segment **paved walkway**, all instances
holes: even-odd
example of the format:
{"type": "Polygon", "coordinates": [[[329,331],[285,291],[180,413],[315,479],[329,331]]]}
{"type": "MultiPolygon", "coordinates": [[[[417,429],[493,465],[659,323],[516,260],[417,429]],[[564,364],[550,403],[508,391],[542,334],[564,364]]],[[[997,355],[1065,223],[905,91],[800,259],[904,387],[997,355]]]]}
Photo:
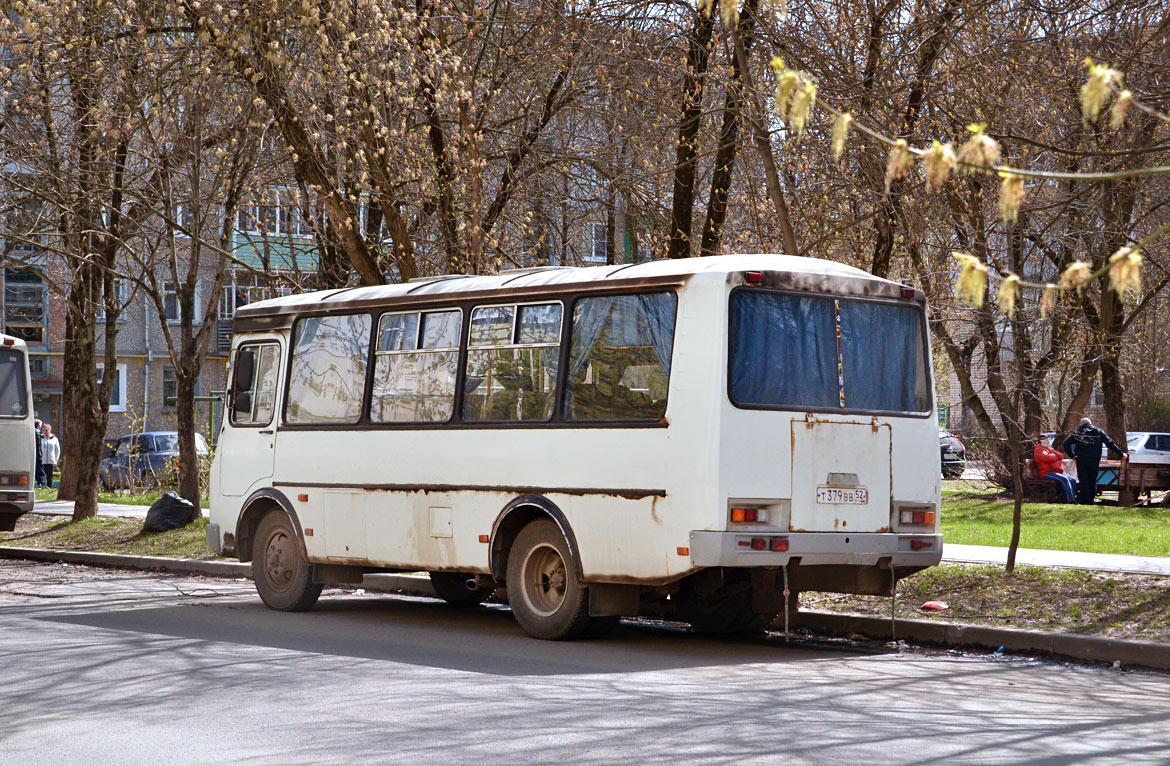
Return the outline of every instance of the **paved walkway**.
{"type": "MultiPolygon", "coordinates": [[[[1049,566],[1101,571],[1138,573],[1170,576],[1170,557],[1152,557],[1118,554],[1107,554],[1020,548],[1017,552],[1016,563],[1024,565],[1049,566]]],[[[947,561],[1002,564],[1006,562],[1008,549],[1004,547],[952,544],[944,542],[943,559],[947,561]]]]}
{"type": "MultiPolygon", "coordinates": [[[[98,515],[107,516],[114,516],[144,518],[150,506],[142,505],[116,504],[112,503],[99,503],[98,515]]],[[[65,516],[72,516],[74,504],[72,501],[36,501],[34,513],[65,516]]],[[[207,510],[203,508],[203,515],[207,516],[207,510]]]]}

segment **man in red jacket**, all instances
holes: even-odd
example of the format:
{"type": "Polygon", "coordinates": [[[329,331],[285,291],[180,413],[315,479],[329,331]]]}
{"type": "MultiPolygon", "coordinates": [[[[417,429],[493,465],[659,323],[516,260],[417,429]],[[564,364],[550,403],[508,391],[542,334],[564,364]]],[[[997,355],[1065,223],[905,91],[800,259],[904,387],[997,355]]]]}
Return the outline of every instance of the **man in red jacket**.
{"type": "Polygon", "coordinates": [[[1034,448],[1034,458],[1037,468],[1037,474],[1042,479],[1059,481],[1063,489],[1068,503],[1075,504],[1076,500],[1077,480],[1063,471],[1063,464],[1064,454],[1047,446],[1040,440],[1034,448]]]}

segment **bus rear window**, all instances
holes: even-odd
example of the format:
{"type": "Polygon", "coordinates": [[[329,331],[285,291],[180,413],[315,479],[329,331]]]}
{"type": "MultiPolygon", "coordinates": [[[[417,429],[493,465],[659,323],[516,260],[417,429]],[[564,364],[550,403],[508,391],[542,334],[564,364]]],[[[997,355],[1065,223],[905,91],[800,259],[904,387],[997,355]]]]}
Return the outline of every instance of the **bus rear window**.
{"type": "Polygon", "coordinates": [[[873,411],[915,413],[927,412],[930,406],[922,311],[915,305],[747,290],[737,290],[730,299],[729,393],[736,406],[755,408],[873,411]]]}
{"type": "Polygon", "coordinates": [[[28,414],[28,396],[24,368],[24,356],[23,352],[10,349],[0,349],[0,417],[11,418],[25,418],[28,414]]]}

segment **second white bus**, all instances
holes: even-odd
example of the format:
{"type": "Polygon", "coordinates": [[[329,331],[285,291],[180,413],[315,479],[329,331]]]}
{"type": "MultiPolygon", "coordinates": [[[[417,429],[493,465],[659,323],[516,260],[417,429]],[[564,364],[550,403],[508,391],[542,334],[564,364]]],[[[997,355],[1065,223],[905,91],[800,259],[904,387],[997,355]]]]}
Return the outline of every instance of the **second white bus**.
{"type": "Polygon", "coordinates": [[[703,631],[762,629],[803,590],[887,594],[899,579],[941,560],[937,431],[924,300],[920,291],[836,263],[786,256],[744,255],[589,268],[557,268],[301,294],[250,305],[237,312],[229,400],[211,475],[209,545],[253,564],[257,589],[268,606],[285,610],[309,609],[327,583],[359,581],[366,572],[428,571],[438,594],[452,603],[477,603],[504,585],[517,622],[535,637],[557,639],[596,634],[623,616],[649,615],[686,621],[703,631]]]}
{"type": "Polygon", "coordinates": [[[27,348],[24,341],[16,337],[0,334],[0,531],[12,531],[19,516],[32,510],[35,502],[34,476],[36,440],[27,348]]]}

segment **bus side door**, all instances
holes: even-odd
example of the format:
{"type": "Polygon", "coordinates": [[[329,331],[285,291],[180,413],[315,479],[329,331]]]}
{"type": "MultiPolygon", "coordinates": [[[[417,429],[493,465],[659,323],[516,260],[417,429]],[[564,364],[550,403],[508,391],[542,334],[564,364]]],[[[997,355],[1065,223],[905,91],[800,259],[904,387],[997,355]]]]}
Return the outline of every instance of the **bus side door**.
{"type": "Polygon", "coordinates": [[[282,355],[281,343],[276,337],[242,343],[236,350],[232,373],[232,383],[228,393],[226,426],[218,448],[219,482],[220,490],[224,495],[241,496],[261,480],[272,476],[273,471],[278,393],[282,355]]]}

